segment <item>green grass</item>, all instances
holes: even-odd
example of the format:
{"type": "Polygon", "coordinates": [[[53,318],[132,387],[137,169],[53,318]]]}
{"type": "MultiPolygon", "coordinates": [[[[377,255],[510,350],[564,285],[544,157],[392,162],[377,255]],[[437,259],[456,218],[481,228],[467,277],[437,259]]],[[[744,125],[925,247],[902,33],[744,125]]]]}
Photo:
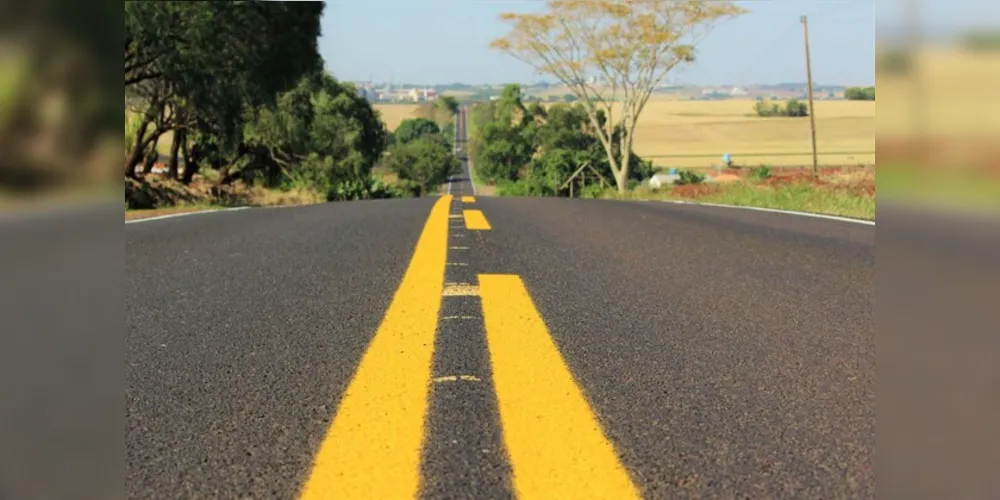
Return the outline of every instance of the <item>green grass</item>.
{"type": "Polygon", "coordinates": [[[818,213],[873,220],[875,219],[875,198],[852,194],[844,191],[817,187],[807,184],[792,184],[775,187],[757,187],[750,184],[739,182],[723,186],[719,192],[699,197],[697,201],[724,204],[818,213]]]}
{"type": "Polygon", "coordinates": [[[987,178],[983,175],[960,169],[945,170],[941,169],[915,168],[897,165],[880,168],[876,174],[876,186],[889,199],[895,199],[975,209],[1000,209],[1000,177],[987,178]]]}
{"type": "Polygon", "coordinates": [[[735,182],[717,185],[718,191],[698,196],[694,199],[675,195],[671,189],[651,190],[647,186],[642,186],[621,196],[613,189],[608,190],[603,197],[608,198],[634,200],[675,200],[777,209],[833,215],[870,220],[875,220],[875,198],[855,194],[842,190],[819,187],[808,184],[792,184],[776,186],[756,186],[749,183],[735,182]]]}

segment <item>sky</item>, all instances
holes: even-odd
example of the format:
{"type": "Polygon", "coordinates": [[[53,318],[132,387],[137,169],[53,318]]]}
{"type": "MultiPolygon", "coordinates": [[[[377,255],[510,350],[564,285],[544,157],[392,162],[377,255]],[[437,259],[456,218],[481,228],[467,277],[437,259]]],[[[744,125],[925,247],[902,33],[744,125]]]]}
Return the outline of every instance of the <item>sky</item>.
{"type": "MultiPolygon", "coordinates": [[[[543,0],[328,0],[326,4],[319,47],[329,71],[342,80],[429,84],[444,83],[495,84],[552,80],[537,74],[531,67],[487,46],[491,40],[506,34],[506,26],[496,19],[501,12],[530,12],[544,8],[543,0]]],[[[696,85],[744,85],[805,81],[805,58],[800,15],[808,15],[813,78],[816,84],[874,85],[875,31],[876,0],[759,0],[738,3],[752,12],[721,24],[699,45],[697,62],[672,73],[672,83],[696,85]]]]}

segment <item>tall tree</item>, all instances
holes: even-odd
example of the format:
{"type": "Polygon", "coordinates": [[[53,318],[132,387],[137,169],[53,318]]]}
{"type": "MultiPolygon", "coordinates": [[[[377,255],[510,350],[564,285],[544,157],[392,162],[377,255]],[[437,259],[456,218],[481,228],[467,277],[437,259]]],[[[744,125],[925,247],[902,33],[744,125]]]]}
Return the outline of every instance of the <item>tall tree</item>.
{"type": "MultiPolygon", "coordinates": [[[[322,62],[317,49],[317,38],[320,33],[320,19],[324,6],[322,2],[168,2],[126,1],[125,6],[125,90],[127,101],[155,112],[142,113],[145,123],[138,128],[149,133],[166,132],[161,128],[148,128],[156,118],[156,108],[164,108],[174,116],[186,118],[170,124],[171,129],[182,131],[180,139],[184,143],[189,135],[203,142],[201,150],[211,149],[232,155],[243,141],[241,135],[247,116],[246,109],[257,109],[274,103],[278,93],[294,86],[303,75],[318,72],[322,62]],[[161,89],[152,101],[148,88],[161,89]],[[189,129],[199,133],[188,134],[189,129]]],[[[134,172],[134,162],[126,165],[126,174],[134,172]]],[[[178,144],[174,151],[187,150],[187,144],[178,144]]],[[[148,142],[145,136],[136,141],[140,146],[148,142]]]]}
{"type": "Polygon", "coordinates": [[[694,60],[696,46],[720,20],[746,12],[729,1],[697,0],[547,0],[545,12],[524,14],[506,13],[500,17],[512,27],[507,35],[492,42],[493,47],[529,64],[539,71],[559,79],[582,102],[604,148],[619,191],[626,192],[635,130],[640,115],[654,90],[675,67],[694,60]],[[599,123],[599,112],[607,118],[604,124],[599,123]]]}

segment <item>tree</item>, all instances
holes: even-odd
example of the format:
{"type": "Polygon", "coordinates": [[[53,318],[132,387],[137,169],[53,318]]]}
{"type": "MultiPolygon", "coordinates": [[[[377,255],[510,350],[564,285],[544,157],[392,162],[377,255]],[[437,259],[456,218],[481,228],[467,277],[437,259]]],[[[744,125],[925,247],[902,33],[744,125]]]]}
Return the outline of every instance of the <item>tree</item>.
{"type": "MultiPolygon", "coordinates": [[[[166,2],[126,1],[125,6],[125,98],[145,110],[136,143],[148,148],[150,138],[142,135],[149,131],[156,136],[168,130],[176,130],[180,142],[172,148],[171,163],[175,164],[178,151],[187,151],[187,136],[201,140],[200,150],[214,149],[220,154],[235,155],[240,148],[242,131],[248,115],[247,109],[257,109],[272,104],[279,93],[294,86],[303,75],[317,72],[323,64],[316,48],[324,5],[320,2],[166,2]],[[158,114],[169,113],[174,120],[150,130],[149,126],[158,118],[158,114]]],[[[126,166],[126,175],[134,174],[135,162],[130,160],[126,166]]],[[[189,179],[192,165],[185,167],[185,178],[189,179]]]]}
{"type": "Polygon", "coordinates": [[[295,88],[280,95],[275,104],[259,110],[248,124],[244,132],[246,150],[250,162],[235,171],[242,174],[265,171],[270,185],[276,185],[283,180],[325,192],[340,182],[366,180],[385,147],[386,133],[383,125],[369,102],[358,94],[352,85],[343,85],[327,74],[321,73],[303,78],[295,88]]]}
{"type": "Polygon", "coordinates": [[[526,14],[504,13],[500,18],[512,26],[507,35],[492,42],[493,47],[527,63],[540,72],[557,78],[577,97],[582,100],[606,154],[618,188],[622,194],[626,190],[635,129],[640,115],[653,91],[676,66],[694,61],[695,47],[719,20],[746,12],[729,1],[680,0],[635,0],[628,2],[609,0],[547,0],[547,12],[526,14]],[[604,126],[598,125],[598,110],[608,118],[604,126]],[[591,84],[592,76],[603,80],[603,85],[591,84]]]}
{"type": "Polygon", "coordinates": [[[439,126],[434,121],[424,118],[417,118],[413,119],[407,119],[401,122],[393,134],[394,142],[401,144],[405,144],[417,139],[425,135],[436,135],[441,133],[439,126]]]}
{"type": "Polygon", "coordinates": [[[844,98],[848,100],[860,100],[875,101],[875,87],[850,87],[845,90],[844,94],[844,98]]]}
{"type": "Polygon", "coordinates": [[[809,112],[808,105],[796,99],[789,99],[783,107],[778,104],[769,104],[759,97],[755,103],[753,108],[757,116],[764,117],[774,117],[778,116],[787,117],[807,117],[809,112]]]}
{"type": "Polygon", "coordinates": [[[389,149],[386,164],[392,171],[396,172],[400,179],[416,183],[419,187],[419,195],[426,194],[448,179],[450,175],[460,167],[459,160],[452,154],[446,141],[439,135],[423,135],[413,140],[403,143],[396,143],[389,149]]]}
{"type": "Polygon", "coordinates": [[[578,100],[578,96],[571,94],[566,94],[562,96],[562,100],[565,102],[570,103],[574,102],[578,100]]]}

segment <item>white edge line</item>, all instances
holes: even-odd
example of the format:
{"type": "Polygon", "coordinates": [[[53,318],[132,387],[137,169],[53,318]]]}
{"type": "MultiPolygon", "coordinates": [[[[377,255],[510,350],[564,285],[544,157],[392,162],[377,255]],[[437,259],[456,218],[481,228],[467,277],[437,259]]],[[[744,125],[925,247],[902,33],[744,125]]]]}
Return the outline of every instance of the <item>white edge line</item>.
{"type": "Polygon", "coordinates": [[[191,212],[186,212],[174,214],[170,214],[152,217],[129,220],[124,221],[126,225],[131,224],[147,222],[180,217],[201,214],[245,210],[252,207],[233,207],[235,208],[230,208],[210,210],[206,210],[191,212]]]}
{"type": "Polygon", "coordinates": [[[471,162],[467,160],[466,162],[467,166],[467,173],[470,184],[472,187],[473,192],[473,196],[477,196],[477,191],[476,184],[472,176],[471,169],[471,162]]]}
{"type": "Polygon", "coordinates": [[[871,226],[876,226],[875,221],[872,221],[829,215],[806,212],[792,211],[777,209],[757,207],[696,202],[692,202],[676,200],[659,200],[666,203],[685,205],[702,206],[722,208],[731,208],[764,212],[794,215],[859,224],[871,226]]]}

